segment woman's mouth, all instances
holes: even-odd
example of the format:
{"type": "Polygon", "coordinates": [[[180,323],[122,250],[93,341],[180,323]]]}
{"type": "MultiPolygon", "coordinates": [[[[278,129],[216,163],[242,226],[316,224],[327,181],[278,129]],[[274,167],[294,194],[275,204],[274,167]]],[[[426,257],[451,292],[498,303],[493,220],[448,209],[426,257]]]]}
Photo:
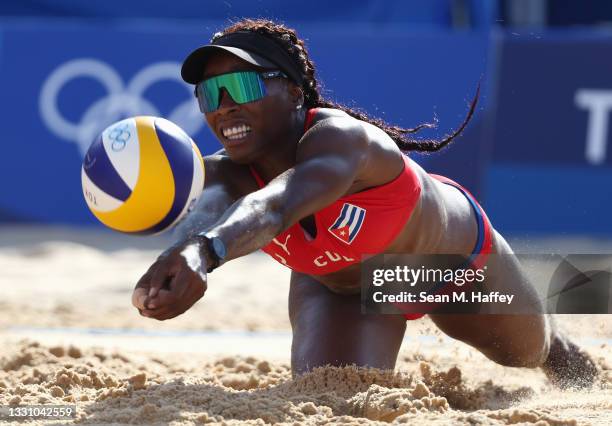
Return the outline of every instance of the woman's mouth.
{"type": "Polygon", "coordinates": [[[235,141],[246,138],[246,136],[251,132],[251,128],[249,125],[243,124],[242,125],[234,126],[222,129],[222,133],[225,138],[232,141],[235,141]]]}

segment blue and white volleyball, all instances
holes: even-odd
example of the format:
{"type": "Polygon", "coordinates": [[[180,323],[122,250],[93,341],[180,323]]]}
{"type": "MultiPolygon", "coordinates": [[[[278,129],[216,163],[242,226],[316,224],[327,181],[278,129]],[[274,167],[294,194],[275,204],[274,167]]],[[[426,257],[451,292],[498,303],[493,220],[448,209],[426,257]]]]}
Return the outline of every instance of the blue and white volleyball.
{"type": "Polygon", "coordinates": [[[155,234],[171,228],[192,208],[203,189],[205,173],[203,159],[193,140],[179,127],[166,119],[148,116],[139,116],[120,121],[106,128],[90,147],[83,162],[81,176],[85,200],[92,213],[105,225],[115,230],[126,233],[155,234]]]}

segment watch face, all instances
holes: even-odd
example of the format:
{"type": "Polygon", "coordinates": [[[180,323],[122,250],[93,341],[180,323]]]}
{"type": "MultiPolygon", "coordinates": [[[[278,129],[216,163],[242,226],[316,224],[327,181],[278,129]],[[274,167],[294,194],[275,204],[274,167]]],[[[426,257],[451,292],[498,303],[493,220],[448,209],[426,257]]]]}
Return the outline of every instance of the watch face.
{"type": "Polygon", "coordinates": [[[223,260],[225,258],[226,254],[226,249],[224,244],[219,238],[215,237],[211,238],[212,247],[216,255],[219,259],[219,260],[223,260]]]}

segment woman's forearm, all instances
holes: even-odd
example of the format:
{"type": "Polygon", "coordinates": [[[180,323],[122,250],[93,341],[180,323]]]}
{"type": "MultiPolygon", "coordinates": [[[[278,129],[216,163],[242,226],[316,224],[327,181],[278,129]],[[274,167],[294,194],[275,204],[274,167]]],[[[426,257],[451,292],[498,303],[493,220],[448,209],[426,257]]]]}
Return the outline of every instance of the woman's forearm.
{"type": "Polygon", "coordinates": [[[173,233],[173,240],[176,242],[184,241],[213,226],[229,208],[235,200],[221,185],[215,185],[205,189],[196,203],[192,211],[181,221],[177,225],[173,233]]]}
{"type": "Polygon", "coordinates": [[[271,194],[274,188],[266,188],[266,191],[259,191],[249,194],[233,203],[215,223],[203,231],[207,236],[220,238],[226,246],[226,261],[251,253],[263,247],[284,230],[284,221],[280,202],[281,194],[271,194]]]}

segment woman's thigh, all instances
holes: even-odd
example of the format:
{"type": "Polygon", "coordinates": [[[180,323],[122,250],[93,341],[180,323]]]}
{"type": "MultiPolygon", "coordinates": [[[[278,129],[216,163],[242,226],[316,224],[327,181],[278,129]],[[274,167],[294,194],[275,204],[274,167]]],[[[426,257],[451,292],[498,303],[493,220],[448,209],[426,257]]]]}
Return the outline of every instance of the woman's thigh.
{"type": "Polygon", "coordinates": [[[311,277],[300,273],[292,272],[289,299],[289,314],[293,332],[292,353],[292,370],[294,374],[300,374],[322,365],[344,365],[353,364],[388,369],[394,368],[396,360],[406,327],[405,320],[401,315],[378,315],[361,313],[360,295],[345,295],[335,293],[311,277]]]}
{"type": "Polygon", "coordinates": [[[547,319],[543,313],[543,307],[534,288],[522,271],[521,266],[503,237],[495,233],[495,256],[487,272],[487,279],[484,284],[489,291],[497,291],[503,294],[510,294],[515,296],[513,312],[494,314],[433,314],[429,316],[437,326],[448,335],[473,346],[491,359],[504,365],[536,367],[545,360],[548,352],[550,331],[547,319]],[[528,312],[521,314],[514,313],[520,308],[525,310],[529,306],[528,312]]]}

